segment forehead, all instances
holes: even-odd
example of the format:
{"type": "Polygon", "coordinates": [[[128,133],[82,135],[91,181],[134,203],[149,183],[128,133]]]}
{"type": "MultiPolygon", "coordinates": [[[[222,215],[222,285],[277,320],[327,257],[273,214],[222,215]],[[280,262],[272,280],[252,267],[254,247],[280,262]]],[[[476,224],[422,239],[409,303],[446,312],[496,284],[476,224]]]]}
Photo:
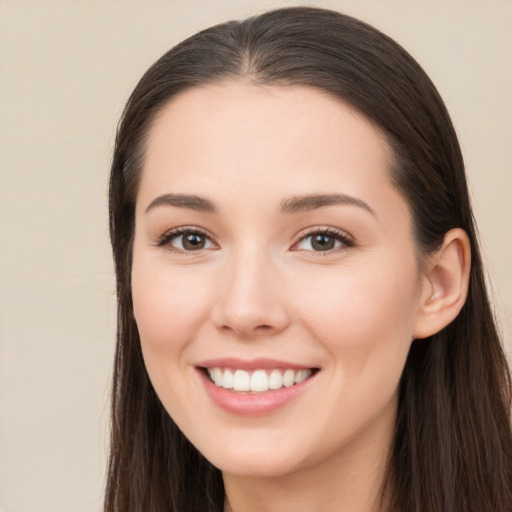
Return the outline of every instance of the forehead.
{"type": "MultiPolygon", "coordinates": [[[[172,98],[157,115],[153,122],[150,132],[148,149],[152,152],[162,148],[161,144],[177,143],[182,147],[194,147],[199,140],[203,145],[203,153],[229,138],[230,142],[236,141],[247,144],[245,150],[251,147],[264,147],[277,145],[285,151],[290,143],[311,141],[303,150],[311,149],[314,144],[323,151],[330,142],[337,146],[352,133],[354,138],[363,136],[364,143],[380,150],[383,159],[388,159],[392,154],[384,136],[374,125],[346,103],[323,91],[309,86],[257,86],[241,80],[190,88],[172,98]],[[258,135],[257,139],[248,139],[249,135],[258,135]]],[[[347,151],[348,143],[342,150],[347,151]]],[[[298,151],[299,147],[294,147],[294,152],[298,151]]]]}
{"type": "Polygon", "coordinates": [[[389,189],[396,194],[388,177],[393,156],[385,137],[365,118],[345,103],[317,89],[303,86],[256,86],[239,81],[192,88],[174,97],[158,114],[149,133],[144,161],[139,200],[150,201],[155,194],[174,191],[209,195],[235,191],[239,198],[250,197],[260,192],[270,201],[275,197],[276,201],[285,195],[333,191],[372,199],[389,189]]]}

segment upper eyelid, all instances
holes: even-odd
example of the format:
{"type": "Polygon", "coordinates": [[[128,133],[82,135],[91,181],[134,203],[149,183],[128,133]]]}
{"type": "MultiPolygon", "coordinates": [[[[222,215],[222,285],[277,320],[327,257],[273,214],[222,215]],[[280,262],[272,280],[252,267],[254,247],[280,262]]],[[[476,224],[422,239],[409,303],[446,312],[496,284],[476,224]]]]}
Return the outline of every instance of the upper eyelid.
{"type": "Polygon", "coordinates": [[[351,234],[346,231],[341,229],[328,226],[314,226],[301,231],[295,238],[295,243],[301,240],[317,233],[326,233],[332,235],[337,235],[341,237],[354,243],[354,238],[351,234]]]}
{"type": "Polygon", "coordinates": [[[180,226],[178,227],[172,228],[166,231],[160,236],[156,240],[157,245],[163,245],[168,242],[173,238],[188,233],[196,233],[200,234],[204,236],[214,243],[217,244],[213,236],[206,230],[202,228],[195,226],[180,226]]]}
{"type": "Polygon", "coordinates": [[[195,232],[203,234],[206,236],[210,237],[212,236],[208,231],[203,228],[197,226],[187,225],[179,226],[169,229],[163,233],[162,237],[163,236],[179,234],[189,232],[195,232]]]}

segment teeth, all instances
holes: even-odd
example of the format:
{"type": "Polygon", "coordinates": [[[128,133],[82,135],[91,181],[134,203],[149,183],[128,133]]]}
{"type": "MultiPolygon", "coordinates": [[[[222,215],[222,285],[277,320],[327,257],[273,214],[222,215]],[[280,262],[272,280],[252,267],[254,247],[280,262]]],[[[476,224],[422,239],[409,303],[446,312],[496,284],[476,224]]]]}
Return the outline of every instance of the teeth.
{"type": "Polygon", "coordinates": [[[221,369],[219,368],[214,368],[212,378],[214,382],[217,386],[222,386],[223,380],[223,373],[221,369]]]}
{"type": "Polygon", "coordinates": [[[257,370],[251,373],[247,371],[243,370],[224,369],[216,367],[207,369],[211,380],[219,387],[236,391],[265,392],[269,390],[275,390],[283,387],[289,387],[302,382],[308,378],[312,373],[311,369],[296,370],[290,369],[284,370],[274,369],[270,371],[264,370],[257,370]]]}
{"type": "Polygon", "coordinates": [[[234,374],[233,381],[233,389],[237,391],[250,391],[250,378],[249,373],[243,370],[236,370],[234,374]]]}
{"type": "Polygon", "coordinates": [[[294,384],[295,378],[295,371],[290,369],[286,370],[283,376],[283,385],[286,387],[290,387],[294,384]]]}
{"type": "Polygon", "coordinates": [[[311,370],[299,370],[301,371],[297,371],[295,375],[294,382],[296,384],[298,384],[302,382],[308,378],[311,374],[311,370]]]}
{"type": "MultiPolygon", "coordinates": [[[[226,370],[225,370],[223,375],[222,378],[222,386],[226,389],[233,389],[234,385],[234,376],[232,372],[228,369],[226,370]]],[[[222,376],[222,371],[221,374],[222,376]]]]}
{"type": "Polygon", "coordinates": [[[273,390],[281,388],[283,386],[283,382],[282,375],[280,371],[276,369],[275,369],[271,371],[269,378],[269,389],[273,389],[273,390]]]}
{"type": "Polygon", "coordinates": [[[250,380],[250,391],[256,392],[267,391],[269,387],[268,377],[264,370],[257,370],[251,375],[250,380]]]}

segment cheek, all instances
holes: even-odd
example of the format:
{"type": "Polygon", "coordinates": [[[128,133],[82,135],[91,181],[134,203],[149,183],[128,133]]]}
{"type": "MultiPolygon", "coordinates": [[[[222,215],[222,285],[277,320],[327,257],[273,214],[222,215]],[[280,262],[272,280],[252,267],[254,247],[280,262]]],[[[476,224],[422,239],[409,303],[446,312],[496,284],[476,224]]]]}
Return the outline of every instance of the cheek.
{"type": "Polygon", "coordinates": [[[375,376],[381,375],[380,368],[400,374],[411,343],[418,292],[417,282],[418,276],[415,265],[407,261],[400,265],[386,265],[381,260],[381,265],[372,270],[370,266],[366,267],[345,269],[326,274],[323,278],[320,274],[311,286],[301,285],[301,289],[294,292],[299,310],[297,315],[308,329],[318,338],[341,368],[347,378],[352,375],[354,379],[364,374],[372,367],[375,376]]]}
{"type": "Polygon", "coordinates": [[[132,273],[132,290],[134,313],[139,334],[144,362],[154,389],[168,412],[178,424],[187,425],[187,417],[183,411],[197,410],[196,398],[190,394],[190,383],[187,379],[191,378],[188,360],[189,348],[198,336],[198,331],[204,323],[207,309],[207,297],[200,287],[182,272],[173,272],[165,265],[158,265],[157,262],[134,258],[132,273]]]}
{"type": "Polygon", "coordinates": [[[190,279],[190,275],[185,272],[171,271],[167,268],[160,268],[157,262],[149,263],[135,259],[132,271],[132,290],[134,313],[144,351],[151,349],[162,353],[167,352],[172,352],[185,345],[191,340],[194,333],[207,317],[208,305],[211,299],[207,293],[206,287],[198,286],[200,281],[190,279]]]}

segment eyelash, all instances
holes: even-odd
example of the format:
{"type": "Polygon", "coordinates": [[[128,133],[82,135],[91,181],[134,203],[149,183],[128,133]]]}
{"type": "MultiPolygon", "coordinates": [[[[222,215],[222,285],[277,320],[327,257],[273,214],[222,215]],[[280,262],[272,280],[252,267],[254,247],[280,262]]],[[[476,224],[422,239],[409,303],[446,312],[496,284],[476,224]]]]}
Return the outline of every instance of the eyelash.
{"type": "Polygon", "coordinates": [[[197,254],[210,248],[194,250],[186,250],[177,248],[172,246],[171,242],[178,237],[186,235],[199,235],[214,244],[209,235],[202,230],[196,227],[190,227],[185,226],[176,228],[166,232],[158,239],[156,245],[159,247],[167,246],[168,251],[190,255],[197,254]]]}
{"type": "Polygon", "coordinates": [[[316,235],[325,235],[332,238],[337,242],[340,242],[341,246],[321,251],[307,250],[298,248],[296,249],[291,249],[298,251],[303,250],[306,252],[312,253],[316,256],[327,256],[335,252],[338,252],[356,246],[355,241],[346,232],[330,227],[314,227],[302,234],[298,240],[294,243],[292,247],[295,247],[302,242],[316,235]]]}
{"type": "MultiPolygon", "coordinates": [[[[324,228],[320,227],[315,227],[302,234],[292,246],[291,250],[298,251],[302,250],[320,256],[325,256],[355,246],[354,240],[345,232],[329,227],[324,228]],[[332,238],[337,242],[341,243],[342,247],[337,247],[321,251],[317,251],[304,249],[294,248],[298,245],[314,235],[325,235],[332,238]]],[[[195,250],[186,250],[173,247],[170,243],[175,239],[184,235],[198,235],[203,237],[211,243],[215,245],[210,236],[204,231],[198,228],[185,226],[173,229],[163,234],[157,241],[156,245],[159,247],[167,246],[169,251],[184,254],[197,254],[205,250],[211,249],[210,247],[206,248],[202,248],[195,250]]]]}

